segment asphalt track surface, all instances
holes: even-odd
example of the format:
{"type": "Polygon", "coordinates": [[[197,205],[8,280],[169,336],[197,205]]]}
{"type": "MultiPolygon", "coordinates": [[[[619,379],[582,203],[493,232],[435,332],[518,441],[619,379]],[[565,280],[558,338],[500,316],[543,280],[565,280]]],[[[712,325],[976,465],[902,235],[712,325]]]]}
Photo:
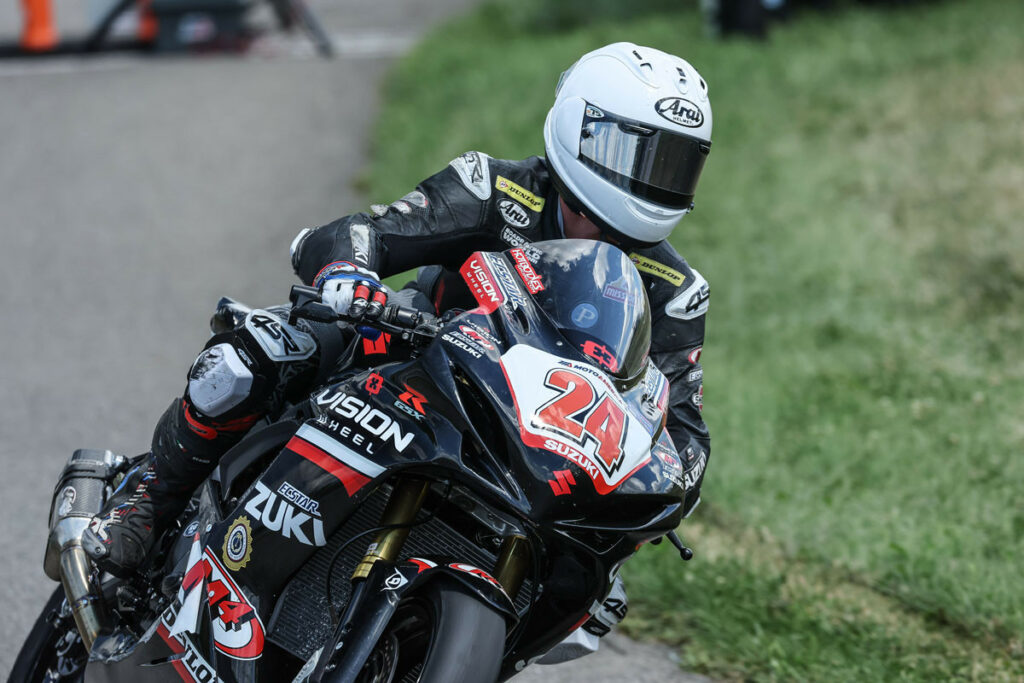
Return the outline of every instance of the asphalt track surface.
{"type": "MultiPolygon", "coordinates": [[[[316,59],[302,37],[267,40],[255,56],[160,58],[132,55],[0,61],[0,449],[0,675],[6,678],[18,649],[53,585],[41,571],[48,506],[57,474],[75,447],[96,447],[134,455],[147,449],[154,423],[171,399],[181,393],[188,364],[205,342],[211,306],[224,293],[261,306],[284,301],[293,279],[286,250],[299,228],[319,224],[369,205],[352,187],[369,151],[367,139],[378,102],[377,86],[386,69],[427,27],[469,6],[473,0],[321,0],[313,3],[336,41],[340,55],[332,61],[316,59]]],[[[574,665],[531,668],[516,681],[686,681],[663,649],[614,638],[601,652],[574,665]]],[[[57,1],[59,24],[66,34],[86,27],[85,2],[57,1]]],[[[0,6],[0,41],[15,39],[20,22],[16,1],[0,6]]]]}

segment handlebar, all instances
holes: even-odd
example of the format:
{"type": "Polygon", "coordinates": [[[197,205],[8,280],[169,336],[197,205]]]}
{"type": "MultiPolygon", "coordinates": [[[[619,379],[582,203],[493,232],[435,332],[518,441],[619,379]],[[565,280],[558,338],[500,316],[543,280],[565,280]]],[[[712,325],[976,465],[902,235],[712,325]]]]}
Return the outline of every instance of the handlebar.
{"type": "Polygon", "coordinates": [[[428,313],[411,308],[394,305],[387,305],[378,317],[371,319],[364,317],[359,318],[337,313],[331,308],[321,302],[321,292],[316,288],[299,285],[293,285],[290,292],[292,308],[288,318],[291,325],[299,318],[322,322],[343,322],[377,329],[414,345],[423,345],[430,342],[437,336],[439,328],[438,318],[428,313]]]}

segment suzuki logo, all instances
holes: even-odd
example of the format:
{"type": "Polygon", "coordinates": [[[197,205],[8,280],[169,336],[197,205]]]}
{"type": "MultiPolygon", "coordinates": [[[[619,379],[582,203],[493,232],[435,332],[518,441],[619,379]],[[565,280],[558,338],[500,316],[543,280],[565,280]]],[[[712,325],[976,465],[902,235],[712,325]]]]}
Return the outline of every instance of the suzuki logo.
{"type": "Polygon", "coordinates": [[[577,485],[572,473],[568,470],[554,471],[555,480],[547,480],[556,497],[571,493],[571,486],[577,485]]]}

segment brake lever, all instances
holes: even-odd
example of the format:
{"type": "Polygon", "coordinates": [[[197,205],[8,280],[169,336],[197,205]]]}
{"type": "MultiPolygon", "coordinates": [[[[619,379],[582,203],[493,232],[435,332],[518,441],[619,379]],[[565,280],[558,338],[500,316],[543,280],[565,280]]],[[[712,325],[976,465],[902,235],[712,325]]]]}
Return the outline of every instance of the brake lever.
{"type": "Polygon", "coordinates": [[[352,324],[369,326],[416,345],[427,344],[435,338],[439,329],[436,317],[418,310],[399,306],[387,306],[376,319],[356,318],[338,314],[320,300],[321,292],[315,288],[295,284],[291,289],[289,298],[292,304],[289,316],[289,324],[294,324],[298,318],[303,318],[323,322],[343,322],[352,324]]]}

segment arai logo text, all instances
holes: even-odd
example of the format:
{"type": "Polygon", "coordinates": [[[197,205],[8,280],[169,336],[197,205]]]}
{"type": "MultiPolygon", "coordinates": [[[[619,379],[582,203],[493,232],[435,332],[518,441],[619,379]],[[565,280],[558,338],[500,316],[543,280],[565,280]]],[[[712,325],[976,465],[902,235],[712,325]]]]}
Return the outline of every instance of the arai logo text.
{"type": "Polygon", "coordinates": [[[689,100],[679,97],[667,97],[658,101],[655,105],[657,113],[667,120],[682,126],[694,128],[700,127],[704,122],[704,115],[698,106],[689,100]]]}
{"type": "Polygon", "coordinates": [[[498,208],[499,212],[506,222],[510,225],[521,228],[525,228],[529,226],[530,222],[530,218],[525,209],[518,203],[510,199],[503,199],[498,204],[498,208]]]}

